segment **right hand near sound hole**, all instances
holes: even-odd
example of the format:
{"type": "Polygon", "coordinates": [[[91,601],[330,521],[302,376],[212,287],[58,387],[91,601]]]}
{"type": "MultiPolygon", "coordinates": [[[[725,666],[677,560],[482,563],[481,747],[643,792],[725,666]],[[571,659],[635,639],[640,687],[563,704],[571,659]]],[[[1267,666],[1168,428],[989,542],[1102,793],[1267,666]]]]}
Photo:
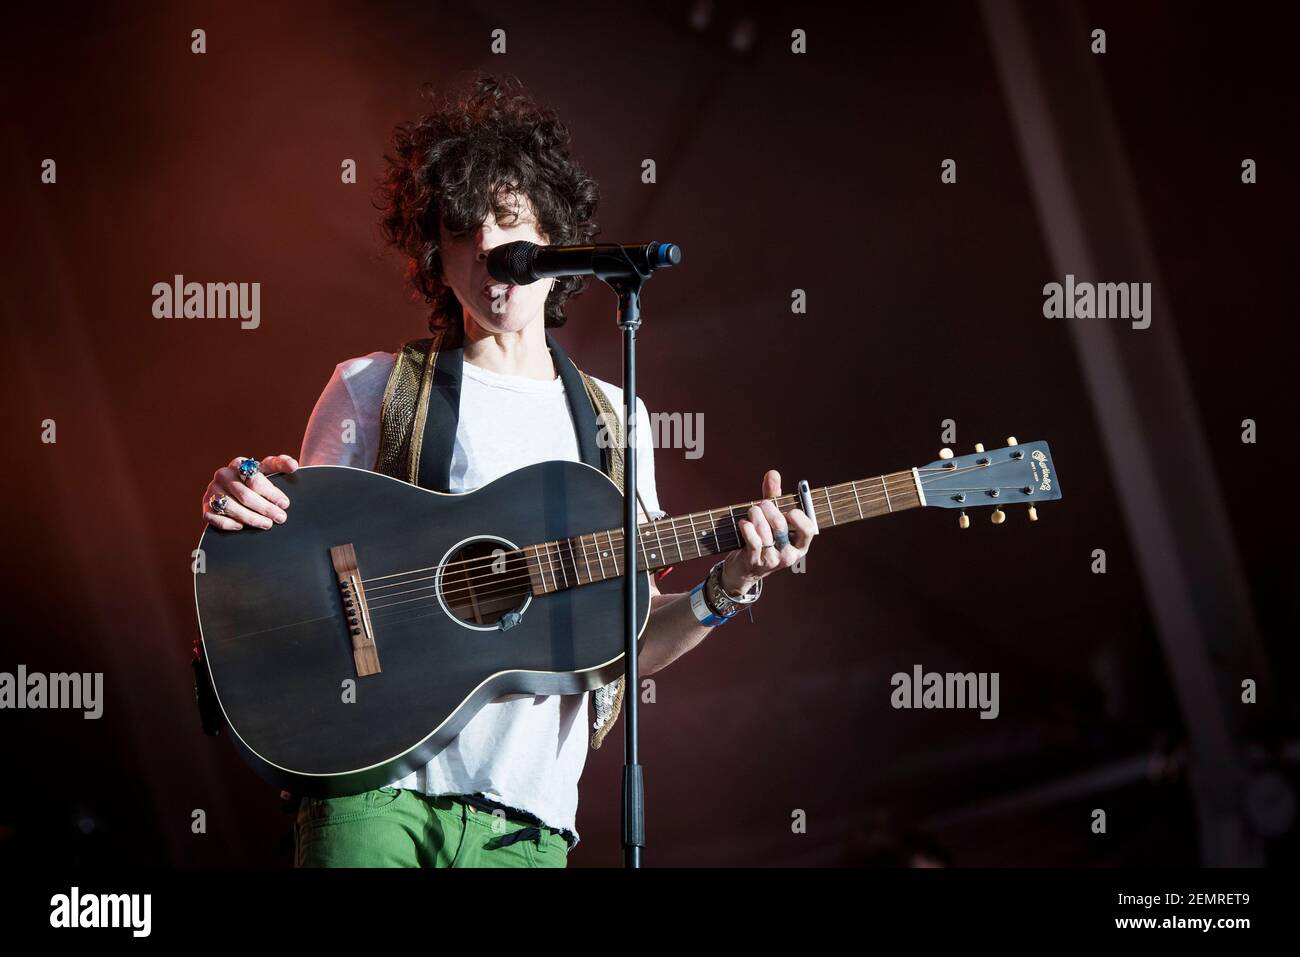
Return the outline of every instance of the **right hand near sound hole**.
{"type": "Polygon", "coordinates": [[[201,506],[206,520],[213,526],[221,530],[236,531],[248,526],[265,529],[287,520],[288,497],[268,480],[267,475],[293,472],[300,466],[293,457],[286,455],[273,455],[260,460],[260,472],[246,482],[240,477],[239,466],[244,457],[236,457],[226,467],[218,469],[204,493],[201,506]],[[225,497],[224,513],[213,511],[212,501],[214,497],[225,497]]]}

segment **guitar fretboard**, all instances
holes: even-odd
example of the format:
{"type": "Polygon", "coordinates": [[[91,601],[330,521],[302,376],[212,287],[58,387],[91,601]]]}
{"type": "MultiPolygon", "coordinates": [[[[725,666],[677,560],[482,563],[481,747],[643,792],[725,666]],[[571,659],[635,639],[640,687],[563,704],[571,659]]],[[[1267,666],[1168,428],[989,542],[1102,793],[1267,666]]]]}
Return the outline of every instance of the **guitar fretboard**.
{"type": "MultiPolygon", "coordinates": [[[[706,556],[724,554],[746,546],[738,524],[761,499],[638,524],[638,571],[648,571],[706,556]]],[[[624,536],[622,527],[529,546],[521,550],[526,558],[533,591],[540,595],[618,577],[623,574],[624,536]]],[[[818,531],[922,505],[913,470],[899,472],[810,490],[818,531]]],[[[788,493],[773,500],[782,514],[800,506],[798,495],[788,493]]]]}

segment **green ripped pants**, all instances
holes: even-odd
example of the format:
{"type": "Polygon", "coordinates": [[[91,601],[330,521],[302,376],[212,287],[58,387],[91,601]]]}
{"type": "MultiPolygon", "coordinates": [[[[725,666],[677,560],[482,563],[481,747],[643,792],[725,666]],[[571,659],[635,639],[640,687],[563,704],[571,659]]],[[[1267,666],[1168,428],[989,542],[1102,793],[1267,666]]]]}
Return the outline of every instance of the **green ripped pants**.
{"type": "Polygon", "coordinates": [[[452,798],[430,797],[411,790],[384,787],[356,795],[337,798],[303,798],[295,826],[295,867],[566,867],[568,844],[561,834],[548,828],[535,828],[536,835],[511,840],[511,835],[531,825],[478,809],[452,798]]]}

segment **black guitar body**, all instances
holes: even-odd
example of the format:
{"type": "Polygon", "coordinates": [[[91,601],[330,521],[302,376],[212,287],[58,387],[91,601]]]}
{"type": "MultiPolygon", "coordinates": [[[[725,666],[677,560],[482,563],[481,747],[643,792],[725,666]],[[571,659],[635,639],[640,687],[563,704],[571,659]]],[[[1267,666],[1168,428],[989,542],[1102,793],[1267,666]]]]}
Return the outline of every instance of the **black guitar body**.
{"type": "MultiPolygon", "coordinates": [[[[622,525],[622,492],[602,472],[580,463],[554,461],[523,468],[469,494],[434,493],[380,474],[346,467],[307,467],[270,478],[292,500],[285,525],[227,533],[208,527],[200,541],[204,570],[195,575],[195,593],[203,644],[217,696],[233,740],[244,757],[265,779],[296,794],[335,797],[381,786],[423,765],[444,748],[485,703],[507,694],[573,694],[593,690],[623,673],[622,580],[617,577],[541,595],[531,594],[524,564],[495,570],[508,588],[482,589],[473,609],[454,596],[468,591],[454,569],[482,569],[492,555],[622,525]],[[380,672],[358,677],[349,625],[330,548],[352,543],[369,606],[380,672]],[[498,623],[508,610],[522,610],[518,623],[503,630],[498,623]]],[[[638,575],[639,642],[649,615],[649,573],[638,575]]]]}

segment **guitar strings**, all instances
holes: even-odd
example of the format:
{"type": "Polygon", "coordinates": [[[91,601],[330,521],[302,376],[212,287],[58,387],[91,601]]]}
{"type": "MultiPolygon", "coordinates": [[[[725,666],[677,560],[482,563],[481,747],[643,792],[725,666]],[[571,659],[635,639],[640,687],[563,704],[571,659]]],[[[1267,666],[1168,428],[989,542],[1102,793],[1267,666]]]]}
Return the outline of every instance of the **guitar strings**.
{"type": "MultiPolygon", "coordinates": [[[[363,579],[362,584],[368,585],[380,581],[401,576],[439,568],[437,564],[420,568],[409,569],[386,575],[363,579]]],[[[691,517],[700,513],[689,513],[689,515],[679,516],[657,522],[639,523],[639,527],[652,528],[656,526],[661,528],[667,525],[676,531],[677,523],[684,520],[693,526],[691,517]]],[[[901,477],[897,474],[889,480],[894,483],[894,491],[912,487],[914,483],[909,474],[901,477]]],[[[791,505],[798,504],[799,500],[797,494],[791,493],[771,500],[780,508],[784,505],[791,505]]],[[[841,500],[837,504],[847,504],[848,500],[855,495],[851,489],[847,492],[841,491],[834,493],[834,497],[841,500]]],[[[745,503],[724,507],[731,510],[739,508],[747,509],[768,499],[761,499],[745,503]]],[[[877,502],[886,500],[887,496],[872,490],[868,496],[869,500],[877,502]]],[[[480,559],[467,559],[448,563],[444,568],[450,568],[460,564],[466,564],[480,559]]],[[[587,533],[585,535],[598,535],[603,531],[608,535],[616,531],[622,533],[620,528],[587,533]]],[[[536,548],[553,543],[544,541],[535,545],[525,546],[525,548],[536,548]]],[[[734,511],[727,516],[746,519],[747,515],[734,515],[734,511]]],[[[820,503],[814,502],[814,511],[820,508],[820,503]]],[[[394,586],[386,585],[377,588],[385,588],[394,586]]],[[[523,550],[516,548],[515,553],[523,550]]],[[[722,511],[722,509],[715,509],[714,511],[722,511]]],[[[553,542],[558,543],[558,539],[553,542]]],[[[399,585],[402,583],[393,583],[399,585]]]]}
{"type": "MultiPolygon", "coordinates": [[[[521,574],[494,572],[475,575],[476,569],[465,569],[460,580],[453,579],[452,587],[444,587],[439,594],[452,603],[462,600],[488,600],[503,593],[518,594],[520,586],[527,584],[531,593],[530,568],[536,568],[545,585],[547,576],[558,585],[563,578],[565,588],[576,583],[571,580],[576,577],[578,584],[610,579],[623,573],[622,549],[606,548],[595,542],[584,542],[564,546],[558,543],[542,552],[536,552],[533,563],[528,566],[528,558],[519,551],[509,553],[514,557],[513,566],[525,565],[521,574]],[[614,575],[608,574],[606,562],[613,563],[614,575]],[[586,567],[586,582],[579,569],[586,567]],[[493,587],[484,589],[484,581],[490,582],[493,587]]],[[[383,601],[372,603],[368,606],[375,610],[438,597],[438,595],[401,599],[396,596],[437,589],[437,575],[409,579],[397,584],[418,586],[380,595],[383,601]],[[419,586],[421,580],[434,583],[419,586]]],[[[707,554],[731,551],[743,545],[739,532],[720,522],[710,532],[715,546],[703,549],[700,555],[687,555],[685,541],[674,542],[683,556],[678,561],[687,561],[707,554]]],[[[657,548],[652,535],[642,532],[640,550],[646,566],[651,565],[650,552],[657,548]]],[[[476,560],[484,567],[495,565],[494,559],[486,556],[476,560]]],[[[689,541],[698,543],[702,540],[693,536],[689,541]]],[[[733,516],[737,521],[744,516],[733,516]]]]}
{"type": "MultiPolygon", "coordinates": [[[[522,560],[525,564],[524,575],[504,575],[494,572],[471,579],[469,567],[463,570],[465,581],[457,588],[447,589],[438,594],[368,605],[369,610],[376,611],[435,599],[441,597],[451,603],[463,600],[462,596],[467,597],[469,606],[478,605],[482,611],[482,606],[504,601],[507,607],[516,606],[522,596],[516,586],[528,582],[528,593],[531,594],[531,579],[527,567],[527,557],[522,550],[516,550],[508,554],[516,556],[516,565],[522,560]],[[475,595],[475,582],[491,581],[495,587],[486,590],[480,584],[475,595]]],[[[588,567],[588,582],[583,582],[579,574],[577,584],[585,584],[595,580],[590,563],[592,557],[589,544],[581,540],[586,536],[576,536],[572,539],[543,543],[530,547],[535,548],[536,566],[540,572],[549,571],[558,586],[559,576],[563,574],[565,587],[571,587],[568,569],[572,568],[577,574],[579,559],[588,567]],[[567,550],[572,560],[566,563],[561,541],[570,543],[567,550]],[[546,550],[544,563],[541,550],[544,545],[546,550]],[[552,543],[555,547],[555,552],[550,551],[552,543]],[[577,539],[578,547],[572,544],[577,539]],[[560,574],[555,573],[558,567],[560,574]]],[[[833,518],[833,510],[839,506],[852,504],[873,506],[889,502],[891,497],[887,493],[891,486],[896,491],[915,486],[910,473],[896,473],[891,477],[882,477],[882,493],[864,494],[853,489],[857,482],[849,483],[851,488],[822,495],[828,500],[827,514],[833,518]]],[[[713,554],[734,550],[744,544],[735,526],[738,521],[748,517],[735,510],[748,507],[744,505],[728,506],[727,518],[732,519],[733,529],[719,528],[716,522],[713,529],[714,541],[718,548],[713,554]]],[[[436,581],[432,584],[380,596],[385,599],[437,588],[437,574],[377,587],[381,589],[413,585],[420,581],[436,581]]],[[[948,476],[963,472],[989,468],[991,465],[926,470],[948,476]]],[[[615,545],[605,556],[613,560],[616,576],[621,576],[619,559],[623,550],[615,545]]],[[[657,532],[664,527],[660,522],[650,522],[638,527],[652,531],[662,553],[663,543],[657,532]]],[[[639,535],[642,552],[648,563],[651,533],[643,530],[639,535]]],[[[444,569],[457,565],[469,565],[476,562],[483,564],[495,564],[487,556],[447,564],[444,569]]],[[[603,547],[593,539],[591,545],[595,546],[597,562],[601,569],[602,578],[607,581],[611,576],[605,576],[602,557],[603,547]]],[[[775,498],[778,509],[783,504],[798,504],[799,499],[796,493],[775,498]]],[[[684,544],[675,536],[677,519],[672,519],[669,527],[679,551],[684,551],[684,544]]],[[[439,566],[431,566],[427,569],[415,569],[408,572],[378,577],[370,581],[377,581],[425,570],[433,570],[439,566]]],[[[684,556],[678,560],[685,561],[700,557],[711,552],[702,551],[698,556],[684,556]]],[[[814,513],[821,511],[821,504],[814,501],[814,513]]],[[[383,616],[384,621],[394,621],[393,616],[383,616]]],[[[1002,488],[1014,488],[1017,486],[1002,486],[1002,488]]],[[[756,500],[752,505],[765,500],[756,500]]],[[[691,541],[700,541],[693,536],[691,541]]],[[[620,533],[619,542],[623,539],[620,533]]]]}
{"type": "MultiPolygon", "coordinates": [[[[575,539],[557,540],[528,547],[536,550],[538,572],[550,572],[553,579],[558,581],[559,577],[554,570],[558,568],[567,580],[568,575],[565,569],[570,566],[575,568],[580,560],[590,569],[593,558],[604,576],[603,565],[606,557],[615,564],[615,575],[620,575],[618,557],[623,553],[619,545],[623,539],[620,533],[617,543],[613,541],[612,534],[607,533],[607,537],[611,538],[610,547],[601,546],[594,538],[590,543],[581,540],[584,536],[575,536],[575,539]],[[577,546],[570,544],[567,550],[573,557],[573,561],[569,564],[561,552],[561,541],[572,542],[576,539],[580,541],[577,546]],[[542,548],[546,549],[543,557],[542,548]]],[[[733,510],[742,506],[732,506],[732,511],[721,521],[716,520],[712,531],[719,543],[723,545],[722,534],[730,535],[723,550],[729,551],[741,546],[741,538],[735,526],[739,520],[747,518],[747,514],[738,514],[733,510]],[[723,523],[731,519],[733,529],[727,529],[723,523]]],[[[662,537],[656,533],[664,527],[662,523],[650,522],[638,527],[650,530],[639,533],[641,550],[648,563],[650,549],[654,544],[652,538],[659,543],[659,551],[663,550],[662,537]]],[[[846,505],[853,501],[862,502],[869,506],[888,501],[888,497],[882,494],[855,496],[851,493],[839,492],[830,497],[833,504],[846,505]]],[[[513,578],[504,577],[501,573],[491,572],[468,580],[467,586],[459,590],[465,591],[473,588],[476,581],[490,580],[498,584],[511,584],[522,579],[518,575],[513,578]]],[[[443,569],[476,563],[480,565],[494,565],[499,558],[487,555],[446,564],[443,569]]],[[[371,593],[383,589],[388,589],[436,578],[436,574],[388,584],[371,589],[371,593]]],[[[670,526],[670,531],[673,535],[673,543],[684,553],[685,545],[675,533],[675,526],[670,526]]],[[[519,559],[528,560],[521,548],[506,554],[517,557],[515,564],[519,559]]],[[[413,569],[404,574],[413,574],[422,571],[438,569],[437,565],[422,569],[413,569]]],[[[386,598],[411,592],[406,591],[390,593],[379,597],[386,598]]],[[[682,556],[682,561],[703,556],[682,556]]],[[[374,581],[395,577],[391,575],[369,580],[374,581]]],[[[451,596],[457,595],[457,591],[448,591],[443,594],[451,596]]],[[[701,539],[693,534],[690,541],[695,542],[701,539]]],[[[798,502],[797,496],[792,496],[792,504],[798,502]]],[[[386,605],[370,605],[374,608],[387,607],[386,605]]],[[[819,506],[814,502],[814,512],[818,511],[819,506]]],[[[465,569],[464,573],[468,575],[470,569],[465,569]]],[[[600,533],[587,533],[593,536],[600,533]]],[[[429,588],[437,586],[423,586],[429,588]]]]}
{"type": "MultiPolygon", "coordinates": [[[[428,617],[441,613],[441,609],[439,608],[403,619],[399,618],[402,614],[414,611],[419,612],[428,605],[420,605],[415,607],[395,612],[391,612],[380,619],[385,622],[390,623],[403,620],[415,620],[419,618],[428,617]]],[[[980,466],[969,466],[956,468],[926,469],[917,469],[918,477],[921,473],[940,472],[949,475],[957,474],[982,468],[990,468],[990,464],[980,466]]],[[[893,473],[897,478],[882,481],[882,489],[888,489],[890,480],[894,482],[897,488],[907,487],[910,471],[906,473],[893,473]]],[[[780,506],[782,502],[792,504],[798,500],[798,496],[794,494],[783,495],[773,500],[780,506]]],[[[387,576],[383,576],[363,581],[377,581],[429,569],[417,569],[404,572],[398,572],[387,576]]],[[[840,492],[834,494],[833,498],[841,500],[846,505],[851,495],[847,493],[840,492]]],[[[306,623],[302,621],[277,626],[277,629],[294,627],[306,623]]],[[[884,496],[868,496],[868,501],[882,501],[884,496]]],[[[331,615],[309,620],[324,620],[335,616],[331,615]]],[[[651,522],[639,527],[652,527],[658,523],[651,522]]],[[[668,519],[669,523],[675,528],[675,524],[678,519],[668,519]]],[[[814,502],[814,514],[818,513],[820,507],[814,502]]],[[[858,481],[848,483],[851,488],[856,488],[858,481]]],[[[924,486],[928,483],[923,478],[920,485],[924,486]]],[[[385,605],[374,610],[381,610],[390,606],[385,605]]],[[[993,467],[1006,463],[993,463],[993,467]]],[[[752,505],[764,500],[758,500],[749,504],[752,505]]],[[[860,481],[871,481],[874,485],[874,479],[860,481]]],[[[431,569],[438,566],[430,566],[431,569]]],[[[244,637],[242,636],[230,636],[233,637],[244,637]]],[[[883,480],[889,477],[882,477],[883,480]]],[[[426,597],[425,601],[430,600],[426,597]]],[[[730,506],[734,508],[738,506],[730,506]]]]}
{"type": "MultiPolygon", "coordinates": [[[[567,567],[573,567],[576,573],[579,557],[589,570],[588,584],[596,578],[590,574],[590,561],[592,556],[588,542],[581,542],[581,548],[569,545],[568,551],[573,560],[566,563],[564,555],[561,551],[561,540],[527,547],[535,549],[536,565],[540,573],[549,572],[558,585],[559,576],[556,572],[557,567],[565,579],[565,586],[569,587],[567,567]],[[546,546],[546,557],[544,563],[540,549],[546,546]],[[550,550],[553,544],[556,551],[550,550]]],[[[505,590],[514,593],[514,585],[529,578],[526,568],[524,575],[505,576],[495,572],[468,579],[469,569],[465,569],[466,583],[459,589],[444,590],[443,595],[454,600],[459,598],[462,593],[472,592],[476,581],[492,580],[495,584],[507,586],[505,590]]],[[[838,491],[829,497],[833,507],[849,504],[851,500],[860,504],[864,501],[869,505],[876,505],[889,500],[889,496],[881,494],[867,495],[855,494],[851,491],[838,491]]],[[[723,546],[715,554],[741,547],[740,537],[732,530],[714,528],[714,533],[718,544],[723,546]],[[723,541],[721,532],[732,536],[723,541]]],[[[621,576],[618,559],[622,550],[615,545],[605,552],[603,547],[593,539],[592,544],[596,550],[596,560],[602,571],[602,578],[612,577],[604,575],[602,552],[615,564],[615,576],[621,576]]],[[[444,568],[451,568],[458,565],[468,565],[476,562],[482,565],[495,563],[490,561],[488,555],[472,559],[467,559],[447,564],[444,568]]],[[[371,590],[391,588],[436,579],[435,575],[392,583],[371,590]]],[[[644,540],[640,543],[648,566],[649,562],[650,535],[643,533],[638,537],[644,540]]],[[[437,587],[435,584],[385,595],[380,598],[392,598],[399,594],[406,594],[437,587]]],[[[420,599],[405,599],[407,600],[371,605],[375,610],[408,603],[420,599]]],[[[737,514],[734,509],[744,506],[730,506],[732,510],[728,516],[734,524],[746,515],[737,514]]],[[[895,490],[903,486],[910,485],[910,479],[902,477],[894,479],[895,490]]],[[[527,561],[527,556],[523,555],[523,550],[513,550],[509,555],[517,556],[515,564],[520,560],[527,561]]],[[[649,522],[640,527],[656,531],[662,527],[661,523],[649,522]]],[[[798,502],[797,495],[777,497],[778,507],[782,499],[789,499],[791,504],[798,502]]],[[[402,574],[410,574],[420,571],[437,569],[438,566],[430,566],[426,569],[414,569],[402,574]]],[[[674,535],[674,544],[678,545],[679,551],[683,551],[683,545],[674,535]]],[[[490,597],[494,592],[486,591],[477,596],[481,598],[490,597]]],[[[701,557],[707,552],[696,556],[683,556],[680,561],[701,557]]],[[[397,576],[391,575],[378,577],[370,581],[376,581],[397,576]]],[[[951,475],[958,471],[953,469],[943,469],[946,474],[951,475]]],[[[814,512],[820,510],[820,505],[814,502],[814,512]]],[[[662,552],[662,541],[656,533],[655,537],[659,542],[662,552]]],[[[966,469],[985,468],[989,466],[973,466],[966,469]]],[[[586,536],[574,536],[579,540],[586,536]]],[[[578,584],[584,584],[579,576],[578,584]]],[[[574,539],[562,540],[572,543],[574,539]]],[[[623,539],[620,533],[619,542],[623,539]]],[[[698,540],[692,537],[692,541],[698,540]]]]}
{"type": "MultiPolygon", "coordinates": [[[[550,556],[550,546],[554,545],[558,549],[561,543],[590,536],[598,553],[605,547],[597,543],[596,537],[603,531],[609,540],[610,550],[621,552],[622,529],[611,529],[589,533],[562,540],[552,540],[527,546],[523,549],[515,549],[506,554],[520,555],[528,548],[539,550],[546,547],[548,560],[550,556]],[[612,535],[618,532],[618,543],[614,542],[612,535]]],[[[835,525],[832,509],[852,503],[860,504],[865,501],[869,504],[889,503],[891,496],[870,490],[870,494],[860,493],[851,488],[846,491],[841,489],[830,496],[831,503],[826,512],[832,519],[831,524],[835,525]]],[[[692,513],[687,516],[678,516],[670,519],[640,523],[638,527],[654,531],[656,540],[663,544],[658,530],[666,528],[673,534],[674,543],[679,544],[677,533],[679,521],[686,520],[691,526],[694,537],[694,525],[693,516],[700,513],[692,513]]],[[[734,523],[747,517],[747,508],[768,500],[760,499],[749,503],[727,506],[728,512],[726,517],[734,523]],[[740,515],[735,509],[746,509],[746,513],[740,515]]],[[[432,565],[362,580],[364,585],[401,576],[439,569],[439,565],[432,565]]],[[[914,487],[910,474],[896,473],[890,478],[894,492],[914,487]]],[[[779,509],[784,504],[794,505],[799,503],[798,495],[793,493],[773,499],[779,509]]],[[[447,563],[443,569],[453,569],[460,565],[483,562],[485,558],[481,556],[447,563]]],[[[948,475],[959,474],[965,471],[988,468],[990,466],[970,466],[960,469],[947,469],[941,470],[948,475]]],[[[372,592],[403,585],[422,579],[410,579],[403,582],[396,582],[371,588],[372,592]]],[[[587,551],[588,546],[583,542],[584,561],[590,557],[587,551]]],[[[548,571],[562,563],[551,562],[545,567],[548,571]]],[[[814,511],[818,512],[822,507],[820,502],[814,502],[814,511]]],[[[649,540],[650,535],[643,532],[639,537],[649,540]]],[[[708,520],[716,522],[710,511],[708,520]]],[[[891,487],[886,483],[884,487],[887,491],[891,487]]],[[[539,562],[542,554],[538,550],[539,562]]],[[[846,483],[854,486],[858,483],[846,483]]],[[[706,521],[702,517],[701,524],[706,521]]]]}

